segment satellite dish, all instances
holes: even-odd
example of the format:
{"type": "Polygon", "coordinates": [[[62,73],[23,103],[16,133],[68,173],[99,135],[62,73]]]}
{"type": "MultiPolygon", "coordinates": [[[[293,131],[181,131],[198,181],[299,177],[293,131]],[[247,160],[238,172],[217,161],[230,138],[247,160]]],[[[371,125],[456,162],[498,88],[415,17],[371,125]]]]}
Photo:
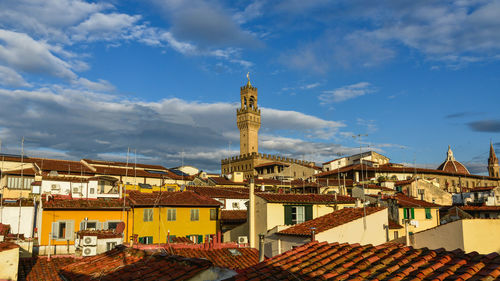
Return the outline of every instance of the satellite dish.
{"type": "Polygon", "coordinates": [[[231,179],[232,178],[232,174],[230,174],[226,176],[228,177],[226,178],[231,179]]]}
{"type": "Polygon", "coordinates": [[[184,184],[180,186],[180,190],[183,191],[185,190],[186,186],[184,184]]]}

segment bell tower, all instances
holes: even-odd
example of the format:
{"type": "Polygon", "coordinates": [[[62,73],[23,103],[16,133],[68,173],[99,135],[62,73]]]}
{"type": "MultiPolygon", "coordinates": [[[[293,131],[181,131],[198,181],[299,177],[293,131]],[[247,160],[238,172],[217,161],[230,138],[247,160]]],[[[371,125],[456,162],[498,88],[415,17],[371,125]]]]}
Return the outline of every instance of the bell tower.
{"type": "Polygon", "coordinates": [[[495,151],[491,142],[490,143],[490,151],[488,161],[488,168],[489,176],[492,177],[500,177],[499,172],[500,168],[498,163],[498,159],[495,153],[495,151]]]}
{"type": "Polygon", "coordinates": [[[240,132],[240,155],[249,154],[253,152],[258,153],[258,133],[261,123],[261,113],[257,105],[257,97],[258,99],[257,89],[251,85],[248,72],[247,77],[248,81],[246,85],[240,88],[241,107],[237,111],[237,126],[240,132]]]}

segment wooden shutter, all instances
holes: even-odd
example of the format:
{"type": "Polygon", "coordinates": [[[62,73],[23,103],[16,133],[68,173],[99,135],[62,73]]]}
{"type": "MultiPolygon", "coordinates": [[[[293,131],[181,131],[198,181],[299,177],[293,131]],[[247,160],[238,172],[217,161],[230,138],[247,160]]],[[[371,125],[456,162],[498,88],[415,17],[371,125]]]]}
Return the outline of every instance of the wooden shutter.
{"type": "Polygon", "coordinates": [[[108,230],[109,226],[108,228],[108,222],[107,221],[103,223],[102,222],[103,226],[102,229],[107,230],[108,230]]]}
{"type": "Polygon", "coordinates": [[[80,225],[79,228],[80,226],[79,230],[84,230],[85,228],[85,220],[81,222],[80,221],[80,225]]]}
{"type": "Polygon", "coordinates": [[[414,209],[415,208],[411,208],[411,219],[414,219],[415,218],[414,209]]]}
{"type": "Polygon", "coordinates": [[[139,243],[144,244],[144,237],[139,237],[139,241],[138,239],[139,243]]]}
{"type": "Polygon", "coordinates": [[[198,235],[198,243],[203,243],[203,235],[198,235]]]}
{"type": "Polygon", "coordinates": [[[306,205],[305,208],[305,221],[307,221],[313,219],[313,210],[312,205],[306,205]]]}
{"type": "Polygon", "coordinates": [[[51,239],[56,239],[60,237],[58,237],[59,233],[59,222],[53,222],[52,224],[52,228],[51,233],[52,231],[51,239]]]}
{"type": "Polygon", "coordinates": [[[68,220],[70,221],[66,221],[66,227],[65,236],[66,240],[73,240],[74,238],[74,221],[72,220],[68,220]]]}
{"type": "Polygon", "coordinates": [[[287,225],[292,225],[292,206],[285,205],[284,208],[284,224],[287,225]]]}
{"type": "Polygon", "coordinates": [[[426,219],[431,219],[432,217],[431,211],[430,208],[425,208],[425,213],[426,219]]]}
{"type": "Polygon", "coordinates": [[[404,208],[403,211],[404,209],[403,216],[404,214],[404,219],[408,219],[408,208],[404,208]]]}

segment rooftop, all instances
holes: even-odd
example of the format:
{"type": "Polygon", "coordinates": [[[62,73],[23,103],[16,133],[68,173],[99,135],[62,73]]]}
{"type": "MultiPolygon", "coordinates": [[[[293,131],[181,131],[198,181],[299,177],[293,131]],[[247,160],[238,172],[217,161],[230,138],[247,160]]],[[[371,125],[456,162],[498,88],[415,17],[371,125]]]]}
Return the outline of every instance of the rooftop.
{"type": "Polygon", "coordinates": [[[476,280],[497,280],[500,276],[500,258],[499,254],[480,255],[475,252],[465,254],[462,250],[446,251],[442,249],[430,250],[426,248],[416,249],[398,244],[385,244],[377,246],[368,245],[328,243],[312,242],[298,247],[248,268],[228,280],[348,280],[476,280]]]}
{"type": "Polygon", "coordinates": [[[122,209],[124,205],[123,200],[119,199],[71,199],[56,197],[50,199],[47,201],[43,200],[42,204],[44,209],[116,209],[122,209]]]}
{"type": "Polygon", "coordinates": [[[237,270],[245,269],[258,263],[259,259],[259,253],[257,249],[251,248],[232,248],[210,249],[188,248],[190,247],[183,248],[179,248],[166,248],[167,252],[176,255],[192,258],[201,258],[206,259],[213,263],[215,266],[237,270]]]}
{"type": "Polygon", "coordinates": [[[338,203],[355,203],[356,199],[348,196],[334,195],[312,194],[290,194],[268,193],[258,193],[255,195],[264,199],[270,203],[308,203],[325,204],[337,202],[338,203]]]}
{"type": "Polygon", "coordinates": [[[214,198],[240,199],[249,199],[249,195],[248,192],[242,193],[244,192],[241,192],[236,189],[228,189],[216,187],[193,186],[187,186],[187,190],[193,191],[194,192],[200,195],[209,197],[214,198]]]}
{"type": "Polygon", "coordinates": [[[163,192],[143,193],[136,191],[130,192],[128,197],[129,201],[132,206],[152,206],[156,205],[171,206],[205,206],[220,207],[221,203],[209,197],[199,195],[196,193],[191,191],[175,192],[163,192]]]}
{"type": "Polygon", "coordinates": [[[222,210],[221,213],[221,221],[226,222],[232,223],[241,222],[245,222],[247,219],[247,210],[222,210]]]}
{"type": "MultiPolygon", "coordinates": [[[[278,234],[286,235],[307,236],[311,236],[311,229],[314,228],[316,233],[320,233],[331,229],[344,224],[354,221],[363,217],[364,216],[364,212],[363,208],[345,208],[333,212],[311,220],[295,225],[291,227],[278,232],[278,234]]],[[[380,211],[386,209],[383,207],[366,207],[366,216],[380,211]]]]}

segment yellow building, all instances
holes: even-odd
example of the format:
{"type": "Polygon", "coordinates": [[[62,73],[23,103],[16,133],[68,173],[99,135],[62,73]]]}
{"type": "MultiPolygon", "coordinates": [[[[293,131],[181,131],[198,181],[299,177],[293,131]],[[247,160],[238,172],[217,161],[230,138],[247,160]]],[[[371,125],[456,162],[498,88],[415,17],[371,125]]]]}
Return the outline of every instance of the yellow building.
{"type": "MultiPolygon", "coordinates": [[[[40,246],[48,246],[50,237],[50,245],[66,245],[64,246],[74,245],[75,233],[81,230],[87,229],[100,230],[113,230],[122,220],[127,226],[130,219],[128,211],[130,207],[123,205],[123,200],[113,199],[70,199],[50,198],[48,201],[42,200],[42,209],[38,232],[39,242],[40,246]]],[[[127,228],[124,232],[124,238],[129,236],[127,228]]]]}
{"type": "Polygon", "coordinates": [[[164,192],[142,193],[134,191],[130,193],[128,197],[131,208],[131,216],[133,219],[131,230],[132,235],[136,236],[139,243],[147,244],[158,243],[167,243],[167,237],[173,238],[176,237],[189,237],[194,243],[202,243],[207,235],[215,235],[219,229],[219,209],[221,205],[217,200],[202,196],[190,191],[178,192],[164,192]]]}

